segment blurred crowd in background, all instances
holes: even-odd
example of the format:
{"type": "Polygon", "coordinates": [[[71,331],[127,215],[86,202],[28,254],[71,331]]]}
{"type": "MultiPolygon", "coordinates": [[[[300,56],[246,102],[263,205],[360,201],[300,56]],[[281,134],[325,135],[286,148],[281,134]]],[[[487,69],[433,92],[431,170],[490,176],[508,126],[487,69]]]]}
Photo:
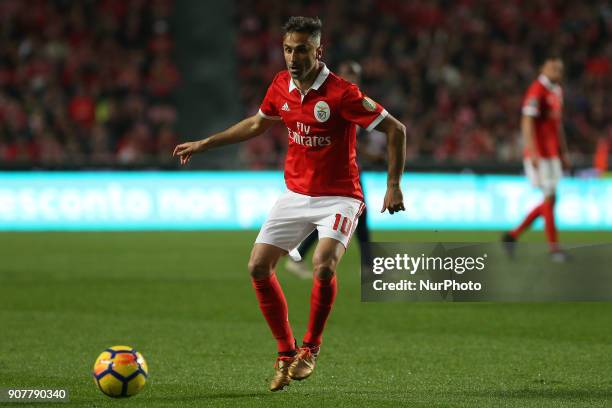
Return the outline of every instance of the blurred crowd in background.
{"type": "MultiPolygon", "coordinates": [[[[565,122],[570,150],[575,162],[590,160],[600,137],[612,140],[612,10],[610,1],[516,0],[413,0],[409,1],[367,0],[308,1],[301,4],[268,0],[239,0],[236,17],[239,33],[237,41],[238,65],[242,100],[246,114],[254,113],[275,73],[285,67],[281,48],[282,26],[288,16],[298,14],[319,16],[323,22],[323,60],[334,70],[344,60],[353,59],[363,66],[362,90],[384,106],[407,126],[408,162],[423,159],[431,159],[437,162],[521,162],[522,146],[519,130],[520,109],[524,91],[537,76],[538,57],[557,51],[566,65],[565,95],[565,122]]],[[[250,168],[281,168],[286,144],[286,132],[278,125],[272,137],[252,139],[243,149],[241,156],[250,168]]],[[[384,136],[372,134],[362,140],[363,150],[371,152],[371,157],[380,157],[385,145],[384,136]]],[[[382,163],[361,163],[375,167],[382,163]]]]}
{"type": "MultiPolygon", "coordinates": [[[[612,139],[612,8],[608,0],[579,1],[561,0],[409,0],[349,0],[317,1],[236,0],[234,14],[236,67],[244,115],[255,113],[274,74],[284,68],[281,27],[289,15],[319,15],[323,22],[324,60],[334,71],[343,60],[355,60],[363,66],[362,89],[407,125],[408,161],[479,163],[521,162],[522,152],[519,124],[521,101],[526,88],[537,76],[538,57],[556,50],[566,63],[565,98],[565,124],[574,161],[589,161],[599,140],[612,139]]],[[[176,164],[169,155],[177,139],[176,88],[182,84],[175,58],[170,18],[176,5],[172,0],[1,0],[0,5],[0,164],[103,166],[130,166],[176,164]]],[[[284,127],[276,125],[267,135],[251,140],[240,148],[239,160],[227,160],[233,167],[281,168],[287,142],[284,127]]],[[[361,139],[361,148],[371,160],[361,160],[365,168],[381,167],[385,144],[384,136],[375,132],[361,139]]]]}
{"type": "Polygon", "coordinates": [[[172,95],[180,80],[179,72],[171,57],[174,44],[170,35],[169,19],[173,5],[172,0],[130,0],[72,1],[1,0],[0,5],[0,162],[17,164],[113,166],[118,165],[136,165],[153,160],[162,163],[171,159],[169,155],[177,138],[174,130],[177,114],[172,95]]]}

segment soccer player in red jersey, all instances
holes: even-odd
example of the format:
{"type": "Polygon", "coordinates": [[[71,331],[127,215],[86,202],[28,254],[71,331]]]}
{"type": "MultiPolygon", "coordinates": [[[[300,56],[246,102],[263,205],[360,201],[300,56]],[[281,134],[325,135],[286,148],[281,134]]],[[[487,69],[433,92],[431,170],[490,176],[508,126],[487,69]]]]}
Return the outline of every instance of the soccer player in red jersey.
{"type": "Polygon", "coordinates": [[[356,158],[356,125],[369,130],[376,129],[386,134],[388,141],[388,167],[387,188],[381,212],[388,210],[390,214],[405,210],[400,182],[405,160],[405,127],[377,103],[363,94],[356,85],[350,83],[331,72],[322,61],[321,24],[319,18],[291,17],[284,26],[283,47],[287,69],[277,74],[270,85],[257,114],[247,118],[226,130],[199,141],[183,143],[175,147],[174,154],[180,157],[181,164],[186,164],[194,153],[203,152],[215,147],[244,141],[259,135],[275,123],[282,121],[288,130],[288,148],[285,163],[285,179],[287,190],[274,205],[256,240],[248,263],[248,267],[260,308],[277,342],[278,354],[274,376],[270,384],[270,391],[281,390],[293,380],[303,380],[312,374],[319,351],[324,327],[336,296],[336,269],[345,251],[364,206],[356,158]],[[298,349],[288,317],[287,303],[275,273],[275,267],[280,257],[297,246],[315,228],[320,238],[313,256],[314,277],[310,301],[311,306],[308,326],[302,345],[298,349]]]}
{"type": "MultiPolygon", "coordinates": [[[[312,279],[312,272],[304,261],[305,255],[317,241],[318,235],[317,231],[314,231],[302,241],[298,247],[289,252],[289,256],[285,264],[286,270],[303,279],[312,279]]],[[[357,224],[355,231],[361,253],[361,259],[362,265],[371,265],[371,259],[369,249],[370,235],[367,220],[367,208],[364,207],[357,224]]],[[[361,75],[361,67],[356,61],[348,60],[339,64],[337,73],[342,78],[354,84],[359,86],[361,75]]],[[[357,150],[358,156],[366,157],[371,160],[384,160],[384,157],[380,157],[367,151],[361,142],[366,138],[368,133],[359,128],[357,131],[357,150]]]]}
{"type": "Polygon", "coordinates": [[[559,249],[554,211],[556,199],[556,187],[562,175],[562,167],[569,168],[567,149],[562,121],[563,95],[560,84],[563,74],[563,63],[560,58],[553,56],[546,59],[541,67],[540,75],[529,87],[524,98],[522,109],[521,129],[525,145],[525,154],[524,163],[526,175],[534,185],[542,190],[544,197],[542,203],[532,209],[520,225],[502,236],[508,250],[512,252],[513,244],[528,227],[540,216],[544,217],[546,235],[550,248],[552,261],[564,262],[567,258],[567,254],[559,249]]]}

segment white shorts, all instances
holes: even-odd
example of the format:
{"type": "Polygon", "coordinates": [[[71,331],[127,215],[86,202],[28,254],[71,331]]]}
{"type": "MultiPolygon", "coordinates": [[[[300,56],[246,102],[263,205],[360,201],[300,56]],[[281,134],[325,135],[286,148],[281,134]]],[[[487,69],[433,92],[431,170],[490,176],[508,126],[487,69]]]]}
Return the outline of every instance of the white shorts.
{"type": "Polygon", "coordinates": [[[525,172],[532,185],[542,190],[545,195],[551,195],[555,193],[558,184],[562,176],[562,166],[559,158],[540,159],[537,168],[534,167],[532,161],[527,158],[524,161],[525,172]]]}
{"type": "Polygon", "coordinates": [[[313,197],[296,193],[288,190],[276,201],[258,235],[255,242],[274,245],[288,252],[297,247],[316,227],[320,239],[325,237],[335,239],[341,242],[346,248],[357,225],[358,219],[365,206],[363,202],[355,198],[336,196],[313,197]]]}

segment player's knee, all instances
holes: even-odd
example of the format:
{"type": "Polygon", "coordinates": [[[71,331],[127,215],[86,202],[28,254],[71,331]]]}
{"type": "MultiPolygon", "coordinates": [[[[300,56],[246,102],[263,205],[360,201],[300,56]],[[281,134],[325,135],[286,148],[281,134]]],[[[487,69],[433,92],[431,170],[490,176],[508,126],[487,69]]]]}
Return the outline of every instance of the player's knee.
{"type": "Polygon", "coordinates": [[[272,271],[272,267],[269,263],[257,258],[251,258],[248,263],[248,269],[250,276],[254,279],[263,279],[271,275],[272,271]]]}
{"type": "Polygon", "coordinates": [[[313,263],[314,276],[319,279],[331,279],[335,275],[336,269],[335,261],[327,259],[329,260],[319,260],[321,261],[314,260],[313,263]]]}

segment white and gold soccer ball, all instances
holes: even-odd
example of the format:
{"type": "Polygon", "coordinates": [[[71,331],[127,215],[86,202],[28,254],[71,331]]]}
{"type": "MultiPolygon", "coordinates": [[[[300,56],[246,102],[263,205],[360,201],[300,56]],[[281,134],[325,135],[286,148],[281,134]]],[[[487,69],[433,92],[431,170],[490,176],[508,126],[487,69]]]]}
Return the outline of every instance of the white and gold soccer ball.
{"type": "Polygon", "coordinates": [[[142,355],[131,347],[127,346],[113,346],[102,352],[95,361],[93,372],[94,380],[99,389],[108,396],[116,398],[127,397],[135,395],[143,389],[148,376],[148,367],[146,362],[142,355]]]}

